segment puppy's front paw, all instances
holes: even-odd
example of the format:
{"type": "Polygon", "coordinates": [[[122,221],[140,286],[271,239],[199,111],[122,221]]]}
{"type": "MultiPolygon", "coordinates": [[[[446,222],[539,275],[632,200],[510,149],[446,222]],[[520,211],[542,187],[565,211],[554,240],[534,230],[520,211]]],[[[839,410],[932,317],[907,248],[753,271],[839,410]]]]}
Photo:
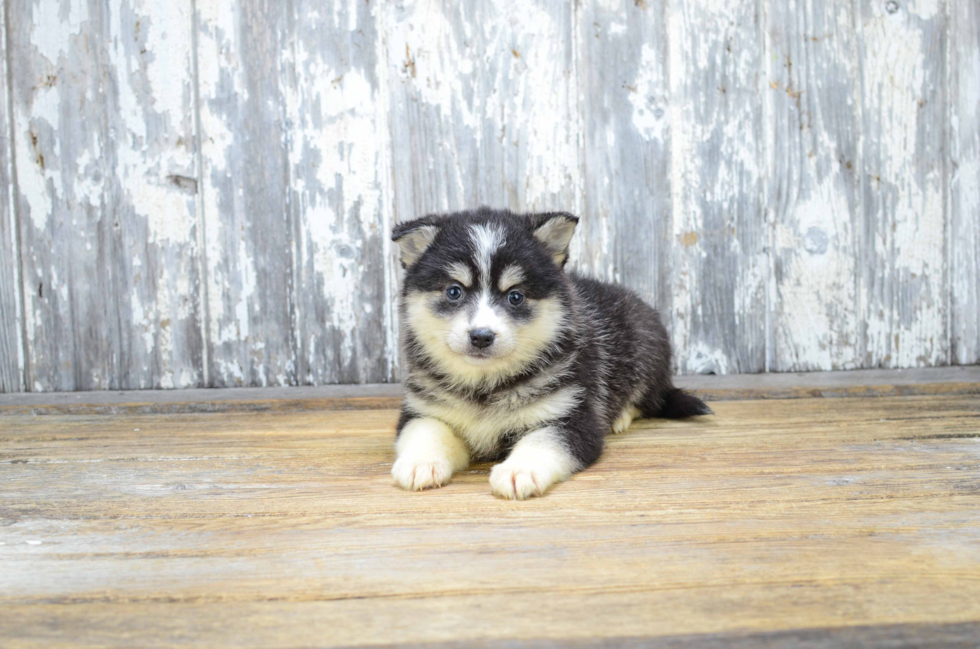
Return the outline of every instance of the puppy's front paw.
{"type": "Polygon", "coordinates": [[[492,468],[489,479],[492,491],[495,495],[509,499],[521,500],[542,495],[553,482],[544,472],[531,467],[521,466],[517,463],[508,461],[497,465],[492,468]]]}
{"type": "Polygon", "coordinates": [[[392,468],[392,475],[397,485],[405,490],[420,490],[442,486],[450,480],[454,472],[465,468],[469,461],[469,453],[465,445],[446,424],[431,418],[420,418],[412,420],[405,426],[396,442],[397,459],[392,468]]]}
{"type": "Polygon", "coordinates": [[[496,495],[504,498],[521,500],[542,495],[553,485],[566,479],[581,467],[577,460],[571,455],[561,440],[560,431],[547,427],[525,435],[515,446],[505,461],[493,467],[489,479],[492,491],[496,495]]]}
{"type": "Polygon", "coordinates": [[[453,474],[453,468],[449,462],[437,460],[428,461],[412,458],[399,458],[392,467],[392,475],[397,485],[405,490],[421,490],[429,488],[437,488],[448,482],[453,474]]]}

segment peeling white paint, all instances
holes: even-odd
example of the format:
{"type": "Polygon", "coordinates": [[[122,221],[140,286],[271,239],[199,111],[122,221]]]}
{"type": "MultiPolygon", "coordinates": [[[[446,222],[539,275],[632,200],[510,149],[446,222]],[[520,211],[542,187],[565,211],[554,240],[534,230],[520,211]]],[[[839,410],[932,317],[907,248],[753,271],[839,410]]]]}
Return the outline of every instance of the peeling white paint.
{"type": "Polygon", "coordinates": [[[757,96],[753,71],[761,57],[751,17],[744,7],[694,1],[687,6],[668,12],[671,139],[672,247],[673,335],[681,372],[704,372],[708,361],[717,373],[763,368],[764,356],[748,356],[750,349],[764,349],[764,310],[756,308],[764,300],[767,277],[764,241],[760,231],[753,240],[754,249],[742,249],[737,218],[756,219],[763,215],[758,198],[761,186],[758,104],[747,99],[757,96]],[[734,294],[733,314],[716,313],[709,322],[703,305],[710,292],[718,293],[715,302],[725,304],[724,290],[728,285],[734,294]],[[724,333],[735,328],[741,349],[723,349],[724,333]],[[757,304],[755,309],[734,313],[738,301],[757,304]],[[707,253],[709,244],[715,246],[710,266],[707,253]],[[743,357],[744,368],[730,357],[743,357]]]}
{"type": "Polygon", "coordinates": [[[30,39],[35,48],[51,65],[56,66],[60,58],[68,53],[68,42],[79,35],[85,22],[89,20],[88,5],[84,0],[66,0],[62,2],[38,2],[32,5],[32,29],[30,39]],[[66,1],[68,5],[66,12],[64,5],[66,1]]]}
{"type": "MultiPolygon", "coordinates": [[[[396,374],[398,267],[387,235],[394,220],[485,203],[523,210],[585,210],[571,250],[575,267],[607,279],[622,279],[665,302],[681,371],[731,372],[758,368],[745,351],[765,344],[774,370],[976,362],[980,348],[977,260],[980,250],[980,56],[976,6],[931,0],[818,7],[812,2],[748,5],[689,0],[656,10],[606,0],[564,7],[507,0],[449,5],[431,0],[364,4],[359,0],[268,7],[268,40],[258,49],[239,2],[197,0],[197,80],[191,1],[110,0],[96,21],[81,0],[8,7],[17,22],[7,27],[26,51],[12,54],[14,140],[21,228],[43,243],[57,231],[75,231],[71,245],[44,245],[76,256],[69,269],[92,269],[93,259],[120,244],[124,295],[106,297],[124,313],[136,387],[192,386],[206,373],[180,363],[196,318],[215,355],[209,367],[225,385],[379,379],[396,374]],[[283,251],[264,249],[255,211],[271,209],[240,176],[246,145],[257,138],[289,156],[281,228],[294,228],[283,251]],[[639,203],[661,179],[669,197],[649,210],[639,203]],[[83,101],[93,112],[80,135],[72,109],[83,101]],[[649,248],[628,246],[667,217],[649,248]],[[280,287],[267,282],[272,266],[291,269],[280,287]],[[86,42],[99,64],[74,66],[86,42]],[[840,112],[826,110],[825,98],[839,92],[840,112]],[[833,84],[838,74],[854,80],[848,93],[833,84]],[[101,241],[91,220],[99,221],[112,240],[101,241]],[[640,168],[648,183],[623,180],[640,168]],[[203,159],[196,158],[197,118],[203,159]]],[[[74,369],[77,353],[50,314],[66,317],[73,300],[84,306],[92,288],[38,246],[23,249],[27,364],[49,372],[26,383],[49,390],[53,376],[86,376],[95,386],[111,382],[109,358],[74,369]]]]}
{"type": "MultiPolygon", "coordinates": [[[[948,351],[946,340],[946,301],[943,295],[945,244],[945,221],[940,137],[939,125],[922,120],[939,78],[927,78],[925,61],[930,61],[931,42],[924,40],[935,26],[924,20],[893,19],[884,6],[871,6],[872,19],[862,28],[864,111],[875,119],[874,139],[869,141],[870,154],[865,156],[864,165],[870,179],[873,202],[865,205],[877,223],[874,252],[877,265],[874,272],[891,279],[883,294],[872,286],[862,286],[862,303],[867,305],[868,351],[872,363],[888,367],[910,367],[945,363],[948,351]],[[932,171],[921,172],[924,160],[935,155],[932,171]]],[[[911,3],[932,17],[927,3],[911,3]]]]}
{"type": "Polygon", "coordinates": [[[729,374],[734,369],[730,367],[728,356],[723,350],[713,348],[703,343],[698,342],[679,349],[680,364],[686,368],[689,373],[698,374],[712,373],[717,374],[729,374]]]}
{"type": "Polygon", "coordinates": [[[42,125],[56,132],[59,124],[60,93],[57,86],[52,85],[37,92],[30,112],[25,111],[24,106],[19,103],[15,106],[15,123],[28,126],[14,139],[14,156],[20,163],[18,167],[18,183],[21,195],[26,200],[29,210],[29,215],[34,228],[40,231],[46,230],[53,211],[52,194],[59,197],[64,195],[60,176],[57,172],[59,154],[45,156],[43,167],[35,142],[37,135],[32,128],[37,128],[42,125]]]}
{"type": "Polygon", "coordinates": [[[629,86],[628,97],[633,109],[633,123],[638,133],[648,140],[653,139],[661,141],[667,139],[669,121],[666,117],[663,98],[656,96],[663,84],[659,74],[661,62],[657,52],[649,43],[643,43],[638,70],[638,75],[629,86]]]}

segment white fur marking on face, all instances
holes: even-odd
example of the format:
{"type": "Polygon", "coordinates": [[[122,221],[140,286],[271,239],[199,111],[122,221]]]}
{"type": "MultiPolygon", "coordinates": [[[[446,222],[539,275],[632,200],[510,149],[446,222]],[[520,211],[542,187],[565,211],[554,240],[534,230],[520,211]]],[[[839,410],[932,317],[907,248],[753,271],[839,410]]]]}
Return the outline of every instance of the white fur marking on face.
{"type": "Polygon", "coordinates": [[[485,288],[490,286],[492,256],[504,243],[503,233],[499,229],[486,224],[471,226],[470,236],[476,248],[475,258],[480,275],[481,286],[485,288]]]}
{"type": "Polygon", "coordinates": [[[516,265],[509,265],[502,273],[498,282],[498,287],[501,292],[505,292],[509,289],[519,284],[525,280],[525,277],[522,269],[516,265]]]}
{"type": "Polygon", "coordinates": [[[446,272],[450,277],[467,288],[471,287],[473,282],[473,278],[471,270],[467,265],[460,262],[455,262],[449,265],[446,272]]]}
{"type": "Polygon", "coordinates": [[[463,441],[457,437],[446,424],[436,419],[427,417],[412,420],[403,428],[396,442],[397,459],[392,468],[392,475],[397,485],[405,490],[420,490],[432,487],[439,487],[446,483],[456,471],[466,468],[469,464],[469,453],[463,441]]]}
{"type": "Polygon", "coordinates": [[[505,320],[497,312],[492,303],[488,292],[484,291],[480,296],[476,311],[473,316],[470,322],[470,329],[488,328],[496,334],[498,338],[494,344],[499,344],[506,341],[500,339],[509,335],[511,328],[505,320]]]}
{"type": "Polygon", "coordinates": [[[490,484],[492,492],[496,495],[504,498],[521,500],[542,495],[554,484],[565,480],[580,468],[580,464],[562,443],[557,432],[552,427],[545,427],[524,436],[515,446],[506,460],[492,468],[490,475],[490,484]]]}

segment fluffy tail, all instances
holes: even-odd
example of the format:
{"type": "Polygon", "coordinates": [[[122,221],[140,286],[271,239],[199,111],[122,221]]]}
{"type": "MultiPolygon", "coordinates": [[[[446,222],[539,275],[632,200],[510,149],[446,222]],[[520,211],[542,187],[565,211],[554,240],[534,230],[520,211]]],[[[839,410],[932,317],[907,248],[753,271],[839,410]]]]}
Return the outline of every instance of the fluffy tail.
{"type": "Polygon", "coordinates": [[[657,416],[669,419],[682,419],[699,415],[706,415],[713,414],[713,411],[699,398],[678,388],[674,388],[667,393],[660,411],[657,416]]]}

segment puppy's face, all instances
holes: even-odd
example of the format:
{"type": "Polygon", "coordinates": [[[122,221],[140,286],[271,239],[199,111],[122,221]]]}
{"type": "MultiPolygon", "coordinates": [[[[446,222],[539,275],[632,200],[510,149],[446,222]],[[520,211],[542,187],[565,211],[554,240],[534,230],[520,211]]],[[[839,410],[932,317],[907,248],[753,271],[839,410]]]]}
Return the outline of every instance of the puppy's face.
{"type": "Polygon", "coordinates": [[[407,344],[417,346],[422,355],[447,375],[465,384],[511,376],[539,356],[558,337],[565,314],[562,267],[577,219],[565,214],[520,216],[505,212],[482,211],[444,217],[428,218],[401,225],[394,233],[407,272],[402,307],[407,344]]]}

